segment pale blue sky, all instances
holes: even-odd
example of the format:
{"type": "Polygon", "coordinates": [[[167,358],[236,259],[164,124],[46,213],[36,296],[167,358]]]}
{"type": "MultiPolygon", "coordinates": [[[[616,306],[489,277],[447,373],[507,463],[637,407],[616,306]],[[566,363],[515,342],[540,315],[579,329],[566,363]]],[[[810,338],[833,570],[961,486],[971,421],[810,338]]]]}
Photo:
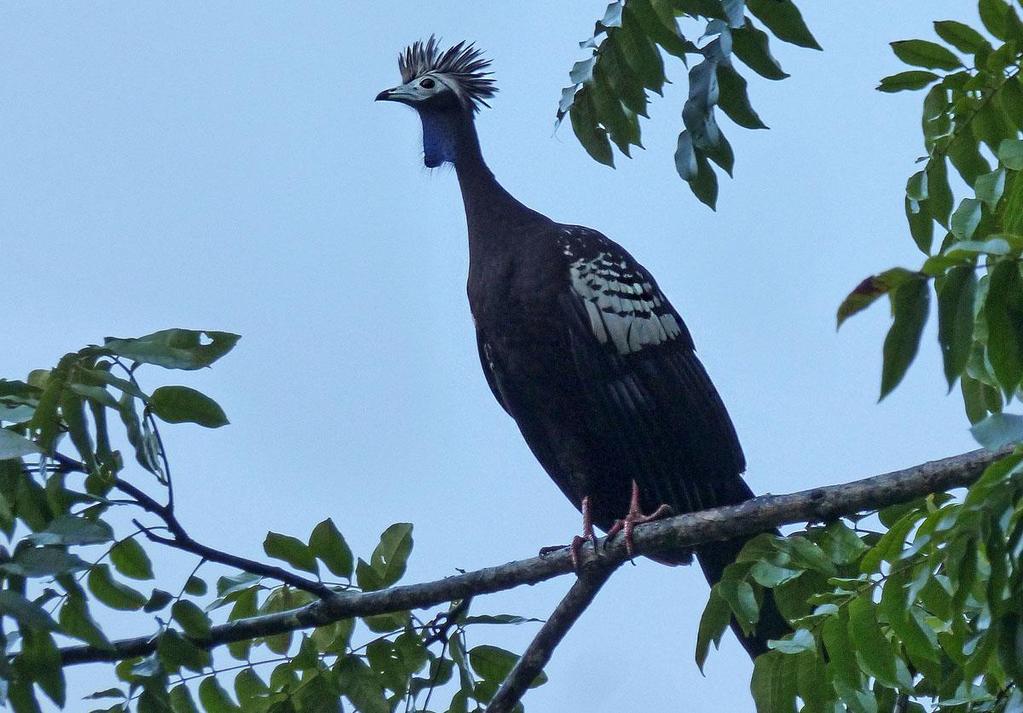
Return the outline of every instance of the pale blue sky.
{"type": "MultiPolygon", "coordinates": [[[[134,336],[172,326],[235,331],[244,336],[232,355],[202,374],[143,371],[144,384],[186,383],[219,399],[233,423],[224,429],[166,428],[182,519],[198,539],[256,557],[267,529],[303,536],[331,515],[360,555],[368,555],[381,529],[398,520],[417,524],[409,582],[533,555],[540,546],[567,541],[579,528],[579,516],[543,474],[481,376],[464,289],[467,261],[463,212],[453,174],[422,168],[418,120],[412,111],[371,101],[377,92],[398,82],[396,54],[405,44],[434,32],[448,42],[472,39],[492,57],[500,93],[477,120],[484,152],[500,181],[522,201],[556,219],[590,225],[623,244],[652,271],[686,320],[744,442],[753,490],[779,493],[873,474],[973,448],[957,394],[946,398],[933,325],[903,386],[876,405],[886,310],[879,306],[834,333],[834,310],[846,292],[871,271],[920,261],[904,225],[901,191],[920,151],[918,95],[874,92],[877,78],[900,69],[886,42],[930,34],[930,20],[975,17],[974,2],[934,1],[800,4],[825,53],[774,44],[790,79],[774,83],[751,76],[750,94],[769,131],[750,132],[722,122],[737,154],[736,179],[723,181],[717,214],[698,204],[675,174],[672,158],[685,88],[683,66],[669,62],[670,87],[643,127],[646,149],[614,171],[591,162],[566,128],[553,133],[554,109],[578,49],[606,2],[521,2],[79,3],[5,2],[0,9],[0,243],[8,303],[0,376],[16,377],[107,335],[134,336]]],[[[746,687],[751,664],[729,636],[702,678],[692,661],[696,628],[708,590],[699,572],[642,562],[617,574],[553,658],[549,683],[526,697],[529,712],[687,710],[752,711],[746,687]]],[[[569,584],[565,579],[477,601],[477,610],[545,617],[569,584]]],[[[495,630],[490,640],[521,651],[533,631],[495,630]]],[[[98,669],[74,675],[72,696],[106,685],[98,669]]],[[[123,634],[144,632],[142,619],[116,622],[123,634]]],[[[181,575],[184,559],[167,557],[161,571],[181,575]]]]}

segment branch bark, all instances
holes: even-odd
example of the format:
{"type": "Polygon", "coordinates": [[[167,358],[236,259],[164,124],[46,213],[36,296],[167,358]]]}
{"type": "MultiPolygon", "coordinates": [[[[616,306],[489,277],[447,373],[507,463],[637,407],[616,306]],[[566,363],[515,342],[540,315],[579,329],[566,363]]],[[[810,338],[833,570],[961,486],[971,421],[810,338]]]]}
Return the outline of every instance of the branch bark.
{"type": "Polygon", "coordinates": [[[617,564],[609,566],[600,564],[582,573],[531,642],[493,698],[487,708],[487,713],[507,713],[513,709],[549,661],[555,649],[570,629],[593,600],[600,589],[617,568],[617,564]]]}
{"type": "MultiPolygon", "coordinates": [[[[689,548],[702,543],[755,534],[785,524],[822,521],[878,509],[938,491],[967,486],[977,479],[988,465],[1007,453],[980,450],[844,484],[816,488],[786,495],[765,495],[737,505],[677,516],[637,527],[633,535],[637,555],[689,548]]],[[[237,620],[212,627],[209,637],[194,642],[208,649],[233,642],[315,627],[354,616],[360,617],[410,609],[427,608],[457,599],[535,584],[573,571],[570,554],[566,548],[544,557],[535,557],[425,583],[400,586],[373,592],[333,592],[323,599],[291,611],[237,620]]],[[[71,646],[60,649],[63,666],[101,661],[114,661],[152,653],[158,644],[154,635],[114,641],[110,650],[89,646],[71,646]]],[[[598,540],[599,556],[590,545],[582,548],[582,567],[606,567],[612,570],[628,558],[622,536],[598,540]]]]}

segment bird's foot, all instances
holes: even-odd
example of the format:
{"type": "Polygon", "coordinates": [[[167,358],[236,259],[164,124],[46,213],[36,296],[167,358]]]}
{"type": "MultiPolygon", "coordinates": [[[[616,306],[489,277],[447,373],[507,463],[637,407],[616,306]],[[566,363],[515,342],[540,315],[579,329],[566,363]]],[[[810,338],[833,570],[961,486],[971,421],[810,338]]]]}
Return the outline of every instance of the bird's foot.
{"type": "Polygon", "coordinates": [[[639,489],[637,483],[633,480],[629,511],[624,518],[616,520],[608,531],[608,541],[619,532],[624,532],[627,553],[630,560],[634,555],[634,548],[633,531],[636,525],[654,521],[672,515],[673,511],[669,505],[662,504],[649,514],[643,514],[639,504],[639,489]]]}
{"type": "MultiPolygon", "coordinates": [[[[595,553],[597,548],[597,540],[592,523],[590,501],[589,496],[583,498],[581,506],[583,518],[583,531],[581,535],[575,535],[569,547],[574,571],[581,572],[581,548],[588,542],[592,543],[595,553]]],[[[539,556],[543,557],[556,551],[564,549],[566,546],[550,546],[541,548],[539,556]]]]}

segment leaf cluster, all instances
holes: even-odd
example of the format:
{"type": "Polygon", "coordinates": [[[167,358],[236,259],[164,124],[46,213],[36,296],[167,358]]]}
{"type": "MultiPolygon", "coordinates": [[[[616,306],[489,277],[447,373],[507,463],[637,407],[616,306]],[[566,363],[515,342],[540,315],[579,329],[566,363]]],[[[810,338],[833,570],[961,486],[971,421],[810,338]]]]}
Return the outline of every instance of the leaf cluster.
{"type": "Polygon", "coordinates": [[[1023,450],[993,463],[962,502],[942,493],[880,511],[881,530],[864,529],[863,523],[840,520],[782,537],[765,534],[750,542],[714,589],[701,622],[696,660],[702,666],[712,643],[716,645],[732,617],[747,631],[756,626],[760,608],[768,593],[794,629],[792,634],[770,644],[772,651],[757,658],[751,686],[759,713],[834,711],[869,713],[939,709],[945,711],[1017,711],[1023,700],[1018,684],[1023,678],[1023,636],[1020,593],[1023,587],[1023,450]]]}
{"type": "Polygon", "coordinates": [[[788,76],[770,52],[768,35],[759,25],[767,28],[778,40],[820,50],[796,6],[788,0],[614,0],[597,23],[592,37],[580,44],[592,54],[574,65],[570,73],[572,84],[563,90],[557,114],[558,123],[568,115],[574,132],[593,159],[614,166],[612,143],[627,157],[632,146],[642,147],[640,117],[647,117],[648,91],[661,94],[666,81],[665,57],[675,57],[688,67],[688,97],[682,110],[683,128],[679,135],[675,157],[676,169],[699,200],[714,209],[719,191],[714,164],[731,176],[735,156],[717,121],[717,107],[734,123],[750,130],[767,128],[750,104],[746,83],[733,58],[766,79],[778,80],[788,76]],[[684,36],[678,20],[694,21],[702,33],[695,41],[684,36]]]}
{"type": "MultiPolygon", "coordinates": [[[[230,642],[226,648],[233,662],[217,659],[210,651],[214,626],[298,610],[316,598],[315,591],[373,591],[392,586],[404,576],[413,545],[412,524],[398,523],[385,529],[370,556],[357,558],[332,519],[321,521],[305,539],[270,531],[263,542],[266,555],[287,565],[288,571],[254,562],[253,570],[221,575],[212,589],[198,571],[208,562],[202,557],[184,583],[157,582],[147,544],[178,545],[186,535],[173,515],[173,478],[158,423],[192,423],[214,429],[228,422],[215,400],[187,386],[169,385],[146,392],[137,378],[143,364],[188,371],[208,366],[231,350],[239,336],[224,332],[171,329],[134,339],[112,338],[63,357],[54,369],[33,371],[26,380],[0,380],[0,529],[8,540],[0,552],[0,704],[20,713],[40,711],[40,693],[61,708],[68,704],[60,644],[73,639],[111,654],[119,684],[88,696],[110,713],[133,711],[296,713],[335,711],[343,704],[368,713],[422,710],[446,697],[448,704],[434,709],[458,713],[478,709],[490,700],[518,657],[492,645],[468,646],[465,631],[473,626],[527,622],[513,615],[470,615],[467,601],[427,622],[408,611],[338,621],[316,628],[296,622],[295,630],[230,642]],[[146,656],[117,656],[108,632],[111,612],[135,614],[139,629],[155,641],[155,652],[146,656]],[[110,511],[127,507],[162,518],[161,525],[145,525],[134,519],[135,531],[117,534],[110,511]],[[129,469],[116,445],[124,440],[143,476],[127,482],[129,469]],[[315,581],[296,576],[274,582],[266,572],[309,572],[315,581]],[[163,490],[167,504],[145,493],[146,486],[163,490]],[[75,459],[60,451],[68,442],[77,454],[75,459]],[[120,422],[123,432],[113,432],[109,424],[120,422]],[[141,590],[140,582],[151,582],[157,586],[141,590]]],[[[224,562],[245,561],[220,552],[224,562]]]]}
{"type": "MultiPolygon", "coordinates": [[[[898,385],[914,358],[933,301],[936,305],[939,344],[949,389],[959,381],[967,414],[974,425],[1001,411],[1023,382],[1023,301],[1020,260],[1023,249],[1023,180],[1017,180],[1023,165],[1023,86],[1020,77],[1023,25],[1015,9],[1005,0],[980,0],[981,30],[951,19],[933,23],[938,40],[908,40],[891,43],[895,56],[913,68],[882,79],[878,89],[884,92],[926,90],[921,124],[926,154],[920,158],[921,168],[907,179],[904,202],[909,234],[925,257],[919,269],[897,267],[867,278],[848,296],[838,310],[838,325],[885,294],[890,298],[893,320],[884,344],[881,389],[882,399],[898,385]],[[956,200],[953,184],[965,185],[968,194],[956,200]]],[[[1007,443],[1003,418],[979,428],[983,443],[995,443],[985,432],[997,429],[1007,443]]],[[[1023,430],[1016,429],[1015,440],[1023,436],[1023,430]]]]}

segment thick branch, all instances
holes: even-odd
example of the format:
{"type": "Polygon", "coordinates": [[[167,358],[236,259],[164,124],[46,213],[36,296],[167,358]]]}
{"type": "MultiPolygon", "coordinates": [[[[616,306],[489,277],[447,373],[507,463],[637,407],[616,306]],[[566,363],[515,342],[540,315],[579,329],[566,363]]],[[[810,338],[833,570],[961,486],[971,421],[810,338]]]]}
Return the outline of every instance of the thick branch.
{"type": "MultiPolygon", "coordinates": [[[[742,504],[678,516],[635,528],[635,551],[640,554],[691,547],[698,544],[754,534],[785,524],[819,521],[875,510],[931,493],[969,485],[980,476],[986,466],[1007,452],[976,451],[841,485],[822,487],[786,495],[764,495],[742,504]]],[[[465,597],[510,589],[525,584],[534,584],[574,571],[568,549],[548,555],[509,563],[421,584],[399,586],[379,591],[362,593],[340,592],[296,610],[238,620],[213,627],[209,638],[195,643],[210,648],[233,642],[315,627],[346,618],[430,607],[465,597]]],[[[117,641],[109,651],[90,646],[74,646],[61,649],[63,665],[118,660],[151,653],[157,646],[152,636],[117,641]]],[[[628,558],[622,537],[600,540],[602,566],[614,567],[628,558]]],[[[592,561],[595,555],[590,547],[583,547],[583,567],[592,561]]]]}
{"type": "Polygon", "coordinates": [[[549,661],[554,651],[566,634],[593,600],[600,589],[618,566],[596,566],[583,572],[541,628],[497,692],[487,708],[487,713],[506,713],[513,709],[549,661]]]}

